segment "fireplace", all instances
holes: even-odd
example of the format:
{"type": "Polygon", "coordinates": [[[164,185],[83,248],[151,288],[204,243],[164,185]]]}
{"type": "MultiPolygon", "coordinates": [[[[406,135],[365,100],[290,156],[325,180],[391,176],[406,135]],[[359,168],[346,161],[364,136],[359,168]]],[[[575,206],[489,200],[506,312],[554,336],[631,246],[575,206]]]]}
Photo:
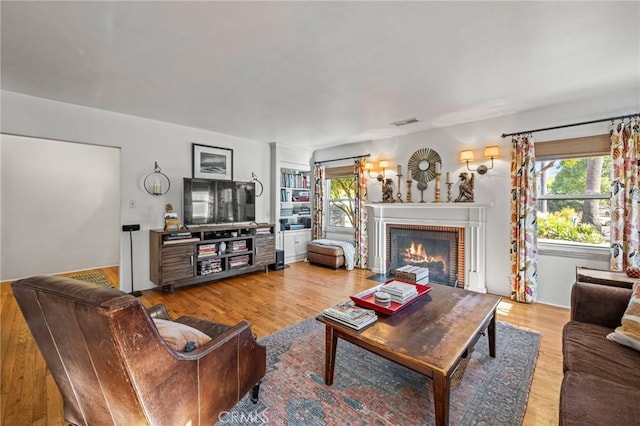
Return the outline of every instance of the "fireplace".
{"type": "Polygon", "coordinates": [[[486,219],[487,209],[493,206],[493,203],[373,203],[367,205],[369,214],[369,266],[374,273],[387,274],[408,261],[417,262],[430,268],[430,282],[454,285],[478,292],[486,293],[486,219]],[[425,261],[415,252],[424,250],[425,261]],[[414,254],[410,253],[413,238],[414,254]],[[400,252],[390,253],[392,247],[400,252]]]}
{"type": "Polygon", "coordinates": [[[429,282],[464,287],[464,228],[456,227],[394,224],[386,224],[387,268],[393,274],[397,268],[407,265],[418,266],[429,269],[429,282]]]}

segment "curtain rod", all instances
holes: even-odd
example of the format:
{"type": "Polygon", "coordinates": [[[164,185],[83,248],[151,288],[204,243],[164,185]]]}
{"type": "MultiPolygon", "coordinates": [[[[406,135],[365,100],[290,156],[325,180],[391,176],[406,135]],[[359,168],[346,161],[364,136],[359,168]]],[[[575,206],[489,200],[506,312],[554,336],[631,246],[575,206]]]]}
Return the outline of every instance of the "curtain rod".
{"type": "Polygon", "coordinates": [[[321,164],[329,162],[332,162],[344,160],[362,158],[366,158],[371,156],[371,154],[365,154],[363,155],[355,156],[339,158],[330,160],[318,161],[314,162],[315,165],[321,164]]]}
{"type": "Polygon", "coordinates": [[[502,134],[500,138],[506,138],[504,137],[524,134],[552,130],[583,125],[591,124],[596,123],[624,119],[636,116],[640,116],[640,113],[631,114],[615,117],[594,120],[582,122],[563,125],[532,130],[523,131],[512,133],[502,134]]]}

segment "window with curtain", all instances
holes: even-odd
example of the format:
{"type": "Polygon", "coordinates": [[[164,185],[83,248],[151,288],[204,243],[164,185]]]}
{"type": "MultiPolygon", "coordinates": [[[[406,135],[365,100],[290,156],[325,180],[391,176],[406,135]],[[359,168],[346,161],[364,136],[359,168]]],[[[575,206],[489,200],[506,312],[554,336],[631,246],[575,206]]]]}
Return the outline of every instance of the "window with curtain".
{"type": "Polygon", "coordinates": [[[335,232],[346,231],[353,232],[355,219],[355,205],[356,183],[353,166],[326,168],[325,183],[325,198],[327,205],[325,208],[325,221],[328,231],[335,232]]]}
{"type": "Polygon", "coordinates": [[[608,134],[594,136],[535,143],[536,155],[537,211],[538,241],[560,244],[582,245],[589,247],[608,247],[611,221],[610,214],[610,196],[611,175],[610,138],[608,134]]]}

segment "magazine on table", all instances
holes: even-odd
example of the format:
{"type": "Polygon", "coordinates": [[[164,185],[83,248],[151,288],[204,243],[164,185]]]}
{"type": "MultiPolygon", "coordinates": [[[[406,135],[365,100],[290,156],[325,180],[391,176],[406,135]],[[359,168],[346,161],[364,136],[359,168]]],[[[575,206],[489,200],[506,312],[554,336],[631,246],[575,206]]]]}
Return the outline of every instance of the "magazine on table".
{"type": "Polygon", "coordinates": [[[355,324],[348,321],[344,320],[324,314],[323,315],[327,318],[331,320],[346,326],[355,330],[359,330],[363,328],[372,323],[376,322],[378,318],[377,315],[370,316],[366,321],[361,323],[355,324]]]}
{"type": "Polygon", "coordinates": [[[356,329],[359,329],[377,320],[377,316],[374,310],[356,306],[354,302],[350,300],[338,304],[323,311],[324,316],[338,322],[356,329]]]}

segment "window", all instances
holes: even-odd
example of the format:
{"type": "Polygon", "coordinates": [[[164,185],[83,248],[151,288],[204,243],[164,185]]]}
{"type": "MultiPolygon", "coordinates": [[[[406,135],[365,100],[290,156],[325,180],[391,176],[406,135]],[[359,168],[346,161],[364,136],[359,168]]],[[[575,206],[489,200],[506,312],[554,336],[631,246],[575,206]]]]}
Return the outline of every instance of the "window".
{"type": "Polygon", "coordinates": [[[352,230],[355,219],[355,191],[356,180],[353,171],[353,166],[348,167],[338,167],[326,170],[326,189],[325,193],[328,206],[325,210],[327,227],[334,230],[352,230]]]}
{"type": "Polygon", "coordinates": [[[581,245],[605,247],[609,245],[610,223],[610,189],[611,159],[609,153],[609,139],[607,134],[593,137],[540,143],[536,143],[537,214],[538,234],[539,241],[556,242],[581,245]]]}

